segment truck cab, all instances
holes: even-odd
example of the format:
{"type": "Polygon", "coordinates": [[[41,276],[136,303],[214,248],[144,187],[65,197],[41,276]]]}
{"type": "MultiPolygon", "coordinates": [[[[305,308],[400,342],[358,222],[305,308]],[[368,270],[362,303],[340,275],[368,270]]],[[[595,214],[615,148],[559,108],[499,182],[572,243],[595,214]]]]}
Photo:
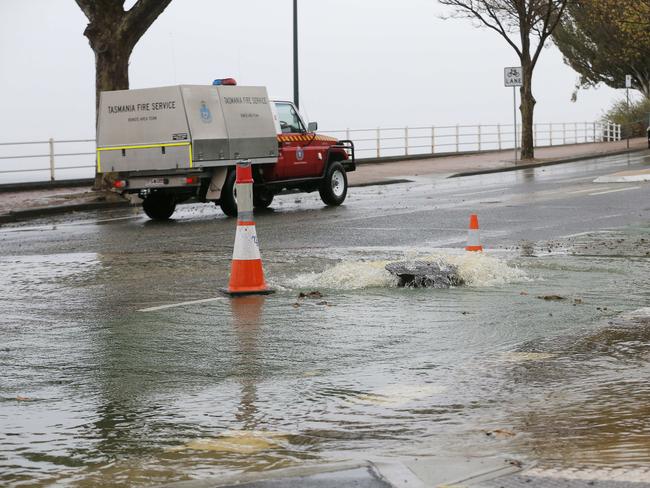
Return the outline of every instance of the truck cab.
{"type": "Polygon", "coordinates": [[[347,196],[347,172],[356,170],[353,142],[317,134],[317,123],[305,124],[296,106],[289,101],[269,101],[265,87],[238,87],[233,79],[218,80],[211,86],[184,85],[171,87],[103,92],[100,98],[97,157],[98,173],[109,173],[114,191],[140,198],[145,212],[151,219],[164,220],[171,218],[177,204],[190,199],[218,204],[227,216],[236,216],[235,165],[237,161],[250,160],[253,166],[254,184],[254,205],[259,208],[271,206],[274,195],[287,190],[311,192],[318,190],[325,205],[341,205],[347,196]]]}

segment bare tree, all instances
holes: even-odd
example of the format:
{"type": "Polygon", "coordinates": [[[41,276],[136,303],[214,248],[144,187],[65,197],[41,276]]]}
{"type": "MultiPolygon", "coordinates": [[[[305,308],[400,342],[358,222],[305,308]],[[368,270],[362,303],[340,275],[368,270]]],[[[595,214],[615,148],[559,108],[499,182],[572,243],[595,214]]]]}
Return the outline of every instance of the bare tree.
{"type": "Polygon", "coordinates": [[[532,92],[532,84],[533,72],[545,43],[556,28],[570,0],[438,0],[443,4],[455,8],[455,17],[470,18],[478,21],[479,25],[491,29],[501,35],[517,54],[523,69],[523,85],[520,90],[521,96],[522,135],[521,146],[521,159],[534,159],[533,114],[536,102],[532,92]]]}
{"type": "Polygon", "coordinates": [[[169,4],[172,0],[138,0],[129,10],[125,11],[124,6],[125,0],[75,0],[90,22],[84,32],[95,55],[96,65],[96,107],[98,108],[100,91],[125,89],[129,88],[128,66],[131,53],[137,42],[169,4]]]}

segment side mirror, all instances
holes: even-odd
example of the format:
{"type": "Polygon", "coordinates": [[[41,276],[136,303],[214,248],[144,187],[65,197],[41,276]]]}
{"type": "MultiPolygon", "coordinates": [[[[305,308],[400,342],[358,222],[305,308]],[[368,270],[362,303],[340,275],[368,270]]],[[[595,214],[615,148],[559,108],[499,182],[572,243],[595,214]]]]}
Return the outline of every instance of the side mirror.
{"type": "Polygon", "coordinates": [[[309,122],[308,125],[307,131],[310,132],[314,132],[318,130],[318,123],[316,122],[309,122]]]}

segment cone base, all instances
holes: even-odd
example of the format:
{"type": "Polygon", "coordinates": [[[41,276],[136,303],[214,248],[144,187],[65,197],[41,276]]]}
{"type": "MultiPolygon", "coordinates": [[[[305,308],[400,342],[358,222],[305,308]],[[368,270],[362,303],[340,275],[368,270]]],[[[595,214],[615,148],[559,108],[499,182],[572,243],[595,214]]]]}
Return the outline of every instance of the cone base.
{"type": "Polygon", "coordinates": [[[276,289],[267,288],[263,289],[241,290],[233,291],[224,288],[220,290],[222,293],[231,297],[243,296],[252,295],[269,295],[275,293],[276,289]]]}
{"type": "Polygon", "coordinates": [[[467,251],[471,251],[475,252],[479,251],[483,251],[483,247],[479,245],[480,246],[468,246],[464,249],[467,251]]]}

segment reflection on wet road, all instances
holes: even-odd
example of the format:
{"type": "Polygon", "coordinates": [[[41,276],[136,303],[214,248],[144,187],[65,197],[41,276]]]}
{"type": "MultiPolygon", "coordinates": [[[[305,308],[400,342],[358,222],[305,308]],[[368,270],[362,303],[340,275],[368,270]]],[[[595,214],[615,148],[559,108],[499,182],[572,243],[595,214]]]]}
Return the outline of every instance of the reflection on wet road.
{"type": "MultiPolygon", "coordinates": [[[[487,239],[503,248],[468,257],[457,245],[436,245],[431,242],[463,240],[466,208],[414,208],[413,202],[426,201],[427,184],[395,187],[390,200],[372,203],[377,189],[356,194],[357,201],[330,213],[293,203],[296,196],[281,197],[277,212],[260,216],[260,235],[267,276],[279,292],[272,296],[210,301],[145,311],[163,305],[215,297],[230,268],[231,243],[217,237],[233,224],[195,206],[184,210],[186,218],[162,227],[118,212],[119,220],[97,223],[89,216],[58,222],[56,229],[44,222],[0,229],[5,252],[0,256],[0,327],[0,480],[3,484],[142,485],[245,471],[256,471],[324,460],[430,454],[520,457],[551,464],[649,466],[650,453],[649,387],[650,355],[650,279],[648,212],[632,217],[613,231],[600,226],[587,233],[571,223],[579,213],[569,212],[552,233],[522,241],[524,224],[551,210],[538,202],[555,201],[542,177],[535,199],[540,208],[499,206],[483,220],[487,239]],[[466,274],[468,286],[442,290],[397,288],[382,266],[391,259],[442,258],[466,274]],[[283,238],[295,237],[287,251],[281,244],[283,238]],[[316,290],[321,293],[299,298],[299,293],[316,290]]],[[[465,198],[510,202],[524,198],[517,188],[505,195],[481,185],[464,188],[465,198]]],[[[567,198],[623,198],[615,193],[591,197],[585,192],[567,198]]]]}

